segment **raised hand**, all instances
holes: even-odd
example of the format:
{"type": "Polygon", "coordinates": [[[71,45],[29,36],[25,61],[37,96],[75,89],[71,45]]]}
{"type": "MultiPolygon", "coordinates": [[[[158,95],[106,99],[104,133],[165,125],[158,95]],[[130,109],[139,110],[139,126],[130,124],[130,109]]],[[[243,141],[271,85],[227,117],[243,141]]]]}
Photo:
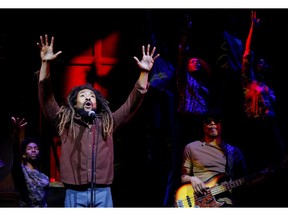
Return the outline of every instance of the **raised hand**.
{"type": "Polygon", "coordinates": [[[53,49],[54,41],[54,37],[51,37],[51,41],[49,46],[48,36],[49,35],[45,34],[45,43],[42,36],[40,36],[40,45],[38,42],[37,44],[40,49],[40,56],[43,62],[44,61],[50,61],[56,59],[58,55],[62,53],[62,51],[58,51],[55,55],[53,49]]]}
{"type": "Polygon", "coordinates": [[[27,125],[27,120],[26,122],[25,118],[14,117],[12,116],[11,118],[13,126],[15,129],[20,129],[27,125]]]}
{"type": "Polygon", "coordinates": [[[252,24],[257,25],[260,23],[260,19],[258,18],[257,17],[256,11],[252,11],[251,14],[251,20],[252,24]]]}
{"type": "Polygon", "coordinates": [[[153,48],[150,54],[150,44],[147,45],[146,54],[145,52],[145,48],[144,44],[142,47],[142,51],[143,57],[142,55],[142,59],[140,62],[139,60],[135,55],[134,58],[136,60],[137,64],[141,70],[147,71],[148,72],[152,69],[154,62],[160,55],[161,54],[157,54],[155,57],[154,55],[156,48],[157,47],[153,47],[153,48]]]}

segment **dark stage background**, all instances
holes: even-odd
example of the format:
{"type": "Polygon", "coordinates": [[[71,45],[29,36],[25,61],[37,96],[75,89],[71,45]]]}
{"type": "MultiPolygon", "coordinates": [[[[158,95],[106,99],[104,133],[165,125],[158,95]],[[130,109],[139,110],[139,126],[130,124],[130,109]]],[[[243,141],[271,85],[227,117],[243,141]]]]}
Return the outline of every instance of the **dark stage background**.
{"type": "MultiPolygon", "coordinates": [[[[157,50],[162,56],[176,65],[178,42],[182,30],[186,24],[188,16],[192,21],[195,42],[193,46],[195,53],[208,61],[216,75],[220,66],[218,61],[221,54],[221,46],[223,42],[223,32],[225,31],[239,39],[244,45],[250,26],[250,15],[251,9],[1,9],[0,14],[0,49],[1,93],[2,97],[1,110],[1,156],[9,166],[1,170],[0,182],[7,177],[12,156],[10,148],[7,144],[11,116],[24,116],[28,122],[26,136],[40,136],[44,142],[42,160],[42,169],[49,176],[51,169],[51,147],[55,133],[46,122],[39,109],[37,94],[37,81],[35,73],[40,67],[39,49],[36,45],[40,35],[46,34],[55,36],[54,52],[63,51],[58,60],[54,65],[53,80],[57,100],[61,103],[65,103],[66,81],[70,74],[65,72],[68,66],[88,66],[86,81],[101,84],[113,110],[119,107],[125,100],[139,75],[133,55],[141,58],[141,46],[151,42],[151,34],[155,33],[157,50]],[[101,76],[91,63],[83,63],[72,60],[78,56],[84,56],[87,49],[94,46],[94,41],[105,38],[115,31],[120,32],[121,38],[113,61],[106,63],[111,70],[107,76],[101,76]]],[[[170,130],[173,126],[173,115],[172,121],[166,122],[172,113],[165,113],[169,109],[174,110],[176,102],[176,95],[173,91],[168,103],[165,95],[152,91],[147,95],[139,111],[133,119],[115,133],[115,180],[112,187],[115,207],[162,207],[165,193],[165,188],[171,161],[172,140],[170,130]],[[164,116],[159,120],[150,104],[156,101],[160,104],[160,113],[164,116]],[[158,139],[152,149],[152,157],[149,144],[154,137],[158,139]],[[153,135],[149,126],[153,121],[157,121],[153,135]]],[[[281,133],[287,133],[287,67],[288,9],[257,9],[257,15],[262,21],[257,34],[256,52],[261,52],[270,62],[273,67],[273,73],[271,77],[277,97],[277,111],[281,133]]],[[[236,81],[239,74],[230,72],[224,79],[221,72],[216,80],[224,90],[221,102],[225,113],[228,138],[231,143],[239,146],[244,152],[249,150],[250,146],[237,142],[239,136],[233,119],[239,115],[239,105],[236,81]]],[[[53,189],[53,193],[57,193],[51,200],[51,206],[62,206],[63,191],[53,189]]],[[[269,204],[273,206],[288,207],[288,202],[273,199],[269,204]]],[[[106,52],[110,49],[106,42],[106,52]]],[[[257,201],[250,206],[258,206],[257,201]]],[[[280,185],[270,185],[275,188],[280,185]]],[[[1,189],[5,190],[6,184],[1,189]]],[[[283,137],[287,142],[287,136],[283,137]]],[[[284,179],[278,179],[282,183],[284,179]]]]}

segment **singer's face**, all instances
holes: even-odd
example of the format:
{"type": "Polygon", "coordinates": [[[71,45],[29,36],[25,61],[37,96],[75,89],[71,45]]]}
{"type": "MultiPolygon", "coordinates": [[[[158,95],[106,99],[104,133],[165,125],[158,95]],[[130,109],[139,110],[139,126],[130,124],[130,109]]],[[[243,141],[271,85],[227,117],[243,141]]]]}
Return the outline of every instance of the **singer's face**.
{"type": "Polygon", "coordinates": [[[96,100],[96,96],[95,96],[94,92],[88,89],[84,89],[80,91],[79,92],[77,96],[76,103],[76,108],[80,109],[84,109],[86,111],[90,111],[97,108],[96,100]]]}

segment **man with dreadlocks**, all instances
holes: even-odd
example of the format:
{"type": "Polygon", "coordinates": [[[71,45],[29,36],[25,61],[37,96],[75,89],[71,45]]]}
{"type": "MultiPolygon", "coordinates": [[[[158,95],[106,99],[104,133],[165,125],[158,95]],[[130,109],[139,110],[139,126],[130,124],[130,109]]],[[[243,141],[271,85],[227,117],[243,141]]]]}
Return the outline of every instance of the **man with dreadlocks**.
{"type": "Polygon", "coordinates": [[[160,55],[154,55],[156,48],[154,47],[150,53],[150,45],[142,46],[142,61],[134,56],[138,66],[141,71],[139,78],[125,103],[115,112],[111,112],[108,103],[101,94],[90,85],[84,85],[76,87],[70,92],[66,106],[59,107],[56,101],[51,87],[50,68],[51,61],[56,59],[58,55],[62,53],[62,50],[54,54],[53,48],[54,40],[53,36],[49,46],[48,37],[46,34],[45,37],[40,36],[40,43],[36,43],[40,48],[40,54],[42,62],[40,70],[38,88],[40,106],[44,113],[46,119],[53,123],[57,127],[62,145],[60,161],[60,170],[61,180],[65,186],[66,190],[64,205],[66,207],[113,207],[113,204],[110,185],[112,184],[114,173],[114,166],[113,131],[122,123],[133,115],[141,103],[148,87],[148,74],[152,67],[155,59],[160,55]]]}

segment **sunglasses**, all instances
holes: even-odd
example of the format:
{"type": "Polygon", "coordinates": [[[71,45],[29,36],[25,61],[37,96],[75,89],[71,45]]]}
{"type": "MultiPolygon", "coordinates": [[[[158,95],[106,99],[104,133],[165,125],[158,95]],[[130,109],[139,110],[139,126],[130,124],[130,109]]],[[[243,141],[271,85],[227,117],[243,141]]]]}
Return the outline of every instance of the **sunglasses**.
{"type": "Polygon", "coordinates": [[[208,118],[204,120],[204,123],[208,125],[213,121],[215,124],[218,124],[222,121],[220,119],[212,118],[208,118]]]}

